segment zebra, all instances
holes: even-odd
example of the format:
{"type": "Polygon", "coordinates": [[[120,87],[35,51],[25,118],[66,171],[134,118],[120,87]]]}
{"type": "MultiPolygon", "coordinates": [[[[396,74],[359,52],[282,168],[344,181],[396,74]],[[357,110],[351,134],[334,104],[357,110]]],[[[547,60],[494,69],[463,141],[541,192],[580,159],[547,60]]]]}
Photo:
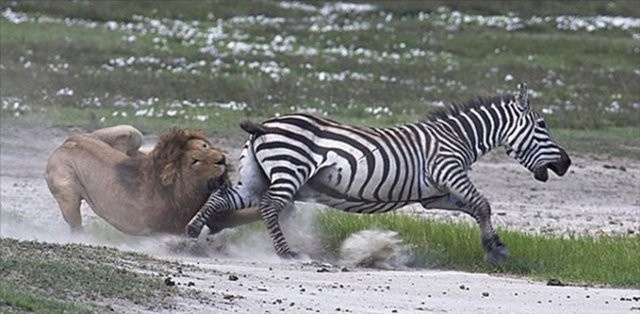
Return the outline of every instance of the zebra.
{"type": "Polygon", "coordinates": [[[491,263],[502,263],[508,258],[508,250],[492,227],[490,203],[475,188],[468,175],[469,166],[495,147],[505,147],[507,154],[532,172],[536,180],[547,181],[549,168],[561,177],[566,173],[571,163],[568,153],[553,140],[542,116],[531,109],[528,99],[527,86],[522,83],[515,94],[481,98],[440,110],[417,123],[385,128],[351,126],[307,114],[291,114],[269,119],[260,124],[242,121],[241,127],[251,135],[240,153],[239,182],[233,187],[227,186],[212,193],[207,201],[187,225],[186,232],[189,237],[197,238],[208,220],[230,211],[257,206],[278,255],[284,258],[296,257],[297,253],[289,248],[279,224],[278,215],[295,201],[311,201],[348,212],[359,213],[382,213],[417,203],[428,209],[444,209],[461,211],[473,217],[479,225],[486,260],[491,263]]]}

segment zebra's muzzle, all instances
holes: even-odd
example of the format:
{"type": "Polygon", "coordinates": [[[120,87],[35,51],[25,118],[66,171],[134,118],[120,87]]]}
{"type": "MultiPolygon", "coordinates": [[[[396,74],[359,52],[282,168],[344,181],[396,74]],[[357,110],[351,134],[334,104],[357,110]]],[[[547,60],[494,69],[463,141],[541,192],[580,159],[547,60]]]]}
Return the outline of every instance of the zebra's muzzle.
{"type": "Polygon", "coordinates": [[[534,178],[540,181],[544,182],[548,180],[548,169],[550,169],[559,176],[563,176],[569,168],[571,164],[571,160],[565,150],[560,147],[560,158],[557,160],[546,164],[539,167],[534,170],[534,178]]]}
{"type": "Polygon", "coordinates": [[[567,153],[562,149],[560,149],[561,157],[558,161],[551,163],[548,165],[549,169],[550,169],[559,176],[563,176],[567,171],[569,168],[571,164],[571,160],[567,153]]]}

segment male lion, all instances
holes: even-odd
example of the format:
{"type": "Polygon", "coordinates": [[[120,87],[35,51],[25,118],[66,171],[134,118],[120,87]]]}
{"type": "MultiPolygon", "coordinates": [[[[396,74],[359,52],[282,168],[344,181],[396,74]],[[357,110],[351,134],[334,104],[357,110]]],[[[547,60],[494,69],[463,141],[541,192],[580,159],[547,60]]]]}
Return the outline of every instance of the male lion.
{"type": "MultiPolygon", "coordinates": [[[[59,206],[66,221],[74,231],[82,229],[80,203],[83,198],[96,214],[121,231],[131,235],[146,235],[154,233],[182,234],[187,223],[204,203],[212,191],[228,181],[227,167],[224,153],[213,148],[200,131],[174,129],[160,137],[159,141],[153,150],[147,153],[139,151],[142,141],[142,133],[130,125],[119,125],[90,133],[69,136],[50,156],[46,168],[45,177],[48,186],[59,206]]],[[[258,212],[251,210],[236,214],[216,217],[208,224],[212,232],[258,219],[258,212]]]]}

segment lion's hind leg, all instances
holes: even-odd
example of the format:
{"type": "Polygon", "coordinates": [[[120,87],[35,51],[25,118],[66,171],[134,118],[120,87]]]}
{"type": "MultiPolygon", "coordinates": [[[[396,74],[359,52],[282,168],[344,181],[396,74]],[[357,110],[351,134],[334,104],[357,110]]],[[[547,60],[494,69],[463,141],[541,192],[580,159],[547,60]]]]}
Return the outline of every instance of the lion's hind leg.
{"type": "Polygon", "coordinates": [[[142,144],[143,134],[137,129],[130,125],[119,125],[100,129],[88,134],[89,137],[97,139],[106,143],[116,149],[132,157],[137,155],[142,144]]]}
{"type": "Polygon", "coordinates": [[[82,219],[80,209],[81,199],[80,188],[74,174],[73,170],[65,165],[58,167],[48,165],[45,175],[46,182],[50,191],[56,200],[64,218],[71,228],[72,231],[82,231],[82,219]]]}

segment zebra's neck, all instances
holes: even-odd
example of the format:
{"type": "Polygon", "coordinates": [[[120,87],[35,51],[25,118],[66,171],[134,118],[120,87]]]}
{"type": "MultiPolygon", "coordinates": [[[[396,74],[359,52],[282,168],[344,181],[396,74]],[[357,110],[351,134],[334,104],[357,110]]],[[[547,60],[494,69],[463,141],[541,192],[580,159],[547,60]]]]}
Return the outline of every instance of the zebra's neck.
{"type": "Polygon", "coordinates": [[[511,103],[508,99],[495,99],[489,103],[484,103],[477,106],[469,107],[443,115],[431,121],[435,132],[440,133],[438,136],[447,140],[440,142],[445,144],[450,143],[451,149],[456,150],[463,156],[467,163],[471,164],[490,151],[495,148],[501,146],[505,143],[506,137],[516,124],[515,119],[508,118],[513,115],[514,109],[511,103]]]}

